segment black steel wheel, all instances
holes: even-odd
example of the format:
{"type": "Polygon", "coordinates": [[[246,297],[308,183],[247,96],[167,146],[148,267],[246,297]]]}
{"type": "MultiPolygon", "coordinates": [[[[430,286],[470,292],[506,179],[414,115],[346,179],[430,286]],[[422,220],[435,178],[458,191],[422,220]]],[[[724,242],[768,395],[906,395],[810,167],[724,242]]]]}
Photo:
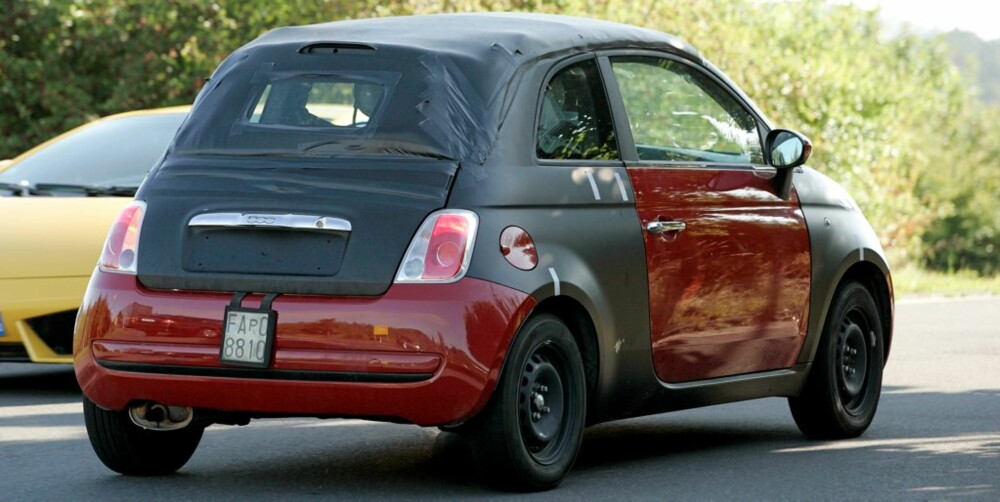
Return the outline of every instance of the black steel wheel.
{"type": "Polygon", "coordinates": [[[569,329],[556,317],[543,313],[527,321],[515,339],[496,390],[488,405],[467,427],[472,456],[484,478],[497,488],[522,491],[546,490],[556,487],[573,465],[580,447],[585,419],[586,395],[584,370],[580,351],[569,329]]]}
{"type": "Polygon", "coordinates": [[[110,469],[121,474],[137,476],[156,476],[174,473],[188,461],[196,449],[203,435],[204,427],[190,425],[182,429],[167,431],[157,431],[144,429],[132,423],[126,411],[104,410],[84,396],[84,416],[88,435],[94,450],[101,461],[110,469]]]}
{"type": "Polygon", "coordinates": [[[859,283],[851,282],[839,287],[832,304],[812,369],[801,394],[789,400],[790,409],[797,425],[803,433],[812,438],[833,439],[859,436],[868,428],[874,417],[880,396],[884,361],[884,339],[879,311],[869,291],[859,283]]]}

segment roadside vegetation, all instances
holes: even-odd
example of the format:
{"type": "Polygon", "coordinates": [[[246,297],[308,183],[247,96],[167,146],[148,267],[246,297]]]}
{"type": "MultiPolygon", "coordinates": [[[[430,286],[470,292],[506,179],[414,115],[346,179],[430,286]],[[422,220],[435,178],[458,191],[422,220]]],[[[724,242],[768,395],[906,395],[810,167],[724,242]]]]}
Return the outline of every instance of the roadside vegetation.
{"type": "Polygon", "coordinates": [[[98,116],[133,109],[190,103],[212,69],[231,51],[272,27],[360,17],[474,10],[524,10],[605,18],[673,33],[691,42],[753,97],[776,125],[800,130],[812,138],[816,147],[810,165],[845,184],[876,228],[897,267],[931,287],[996,290],[1000,245],[1000,108],[985,103],[954,65],[945,37],[925,38],[905,33],[888,37],[880,28],[874,12],[819,0],[764,2],[752,0],[364,0],[352,2],[305,0],[180,0],[157,2],[138,0],[25,0],[8,4],[0,13],[0,158],[9,157],[61,131],[98,116]]]}
{"type": "Polygon", "coordinates": [[[896,296],[923,295],[964,296],[985,295],[1000,295],[1000,275],[989,277],[984,277],[970,270],[948,273],[909,265],[893,271],[893,282],[896,296]]]}

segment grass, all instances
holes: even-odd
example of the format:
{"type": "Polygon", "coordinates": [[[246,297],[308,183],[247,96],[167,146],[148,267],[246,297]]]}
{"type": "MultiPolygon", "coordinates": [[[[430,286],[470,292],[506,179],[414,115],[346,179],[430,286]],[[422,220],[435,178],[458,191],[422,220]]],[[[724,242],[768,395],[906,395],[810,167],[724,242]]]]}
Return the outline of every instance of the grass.
{"type": "Polygon", "coordinates": [[[912,266],[908,266],[893,271],[893,282],[896,296],[935,294],[949,296],[960,296],[984,294],[1000,295],[1000,275],[992,277],[982,277],[971,271],[963,271],[948,273],[927,270],[912,266]]]}

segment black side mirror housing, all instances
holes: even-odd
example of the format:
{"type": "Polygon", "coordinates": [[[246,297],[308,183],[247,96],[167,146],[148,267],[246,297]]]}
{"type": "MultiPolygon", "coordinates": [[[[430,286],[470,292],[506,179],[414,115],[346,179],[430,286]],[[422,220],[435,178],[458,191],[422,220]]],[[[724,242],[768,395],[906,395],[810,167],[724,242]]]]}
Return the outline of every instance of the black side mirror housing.
{"type": "Polygon", "coordinates": [[[765,142],[765,149],[769,157],[769,164],[776,168],[793,168],[805,164],[811,154],[812,148],[811,141],[803,135],[794,131],[783,129],[774,129],[768,135],[765,142]]]}
{"type": "Polygon", "coordinates": [[[805,164],[812,152],[812,143],[807,137],[795,131],[783,129],[774,129],[768,133],[765,143],[765,151],[768,157],[768,164],[776,168],[778,172],[774,180],[778,196],[784,200],[789,200],[792,185],[793,169],[805,164]]]}

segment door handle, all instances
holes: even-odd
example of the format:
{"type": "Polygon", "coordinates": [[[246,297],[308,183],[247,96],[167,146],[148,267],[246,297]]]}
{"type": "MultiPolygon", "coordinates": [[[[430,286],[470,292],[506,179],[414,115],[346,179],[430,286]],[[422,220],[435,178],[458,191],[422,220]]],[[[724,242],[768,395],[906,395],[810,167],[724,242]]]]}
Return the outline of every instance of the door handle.
{"type": "Polygon", "coordinates": [[[686,223],[679,221],[655,221],[647,223],[646,230],[650,233],[660,235],[671,233],[678,233],[686,229],[686,223]]]}

